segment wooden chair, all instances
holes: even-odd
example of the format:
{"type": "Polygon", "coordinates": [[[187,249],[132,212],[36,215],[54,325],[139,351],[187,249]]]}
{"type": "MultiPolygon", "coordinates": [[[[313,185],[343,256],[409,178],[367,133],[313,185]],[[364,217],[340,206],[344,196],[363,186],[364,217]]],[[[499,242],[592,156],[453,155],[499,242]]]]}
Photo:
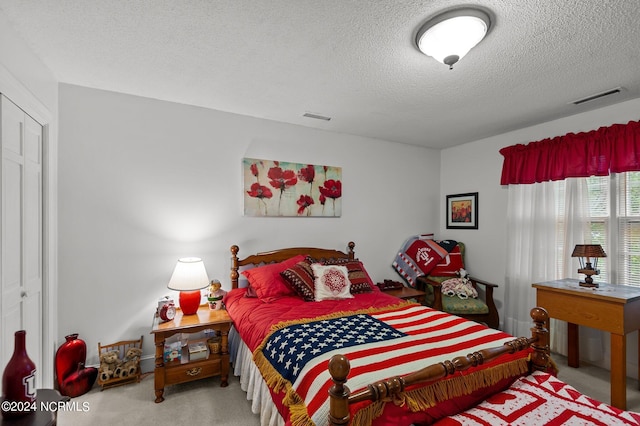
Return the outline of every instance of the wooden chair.
{"type": "MultiPolygon", "coordinates": [[[[496,329],[499,327],[499,315],[493,297],[493,291],[498,285],[490,283],[470,277],[471,282],[476,291],[481,290],[477,299],[472,298],[462,299],[456,296],[452,296],[442,295],[441,286],[444,281],[453,278],[450,276],[434,276],[428,275],[419,277],[416,279],[416,287],[426,293],[426,305],[438,310],[459,316],[474,321],[485,324],[489,327],[496,329]],[[484,292],[484,299],[482,296],[484,292]]],[[[458,242],[463,262],[465,249],[464,243],[458,242]]]]}

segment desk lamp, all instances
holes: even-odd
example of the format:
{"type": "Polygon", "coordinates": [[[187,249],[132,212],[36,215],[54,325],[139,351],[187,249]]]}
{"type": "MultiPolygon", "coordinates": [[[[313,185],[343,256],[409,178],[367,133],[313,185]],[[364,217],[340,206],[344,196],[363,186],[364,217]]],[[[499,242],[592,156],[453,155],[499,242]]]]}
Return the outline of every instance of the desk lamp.
{"type": "Polygon", "coordinates": [[[579,258],[580,266],[577,273],[586,274],[585,280],[580,282],[579,285],[585,287],[595,288],[599,287],[598,283],[593,283],[592,275],[599,275],[599,270],[597,269],[598,259],[606,257],[606,254],[600,244],[586,244],[584,245],[576,245],[571,256],[579,258]],[[595,259],[592,266],[591,258],[595,259]]]}
{"type": "Polygon", "coordinates": [[[203,262],[200,258],[192,257],[180,258],[177,263],[168,285],[168,289],[180,291],[179,298],[179,304],[184,316],[196,314],[201,300],[201,290],[209,285],[209,279],[203,262]]]}

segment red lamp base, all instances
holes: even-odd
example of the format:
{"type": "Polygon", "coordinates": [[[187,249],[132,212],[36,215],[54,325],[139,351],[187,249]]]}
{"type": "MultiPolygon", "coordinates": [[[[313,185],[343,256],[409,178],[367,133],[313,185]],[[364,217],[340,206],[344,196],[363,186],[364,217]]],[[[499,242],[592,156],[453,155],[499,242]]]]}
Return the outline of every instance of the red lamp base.
{"type": "Polygon", "coordinates": [[[182,311],[183,315],[191,315],[196,314],[200,304],[201,298],[201,293],[199,289],[194,291],[181,291],[179,294],[179,304],[182,311]]]}

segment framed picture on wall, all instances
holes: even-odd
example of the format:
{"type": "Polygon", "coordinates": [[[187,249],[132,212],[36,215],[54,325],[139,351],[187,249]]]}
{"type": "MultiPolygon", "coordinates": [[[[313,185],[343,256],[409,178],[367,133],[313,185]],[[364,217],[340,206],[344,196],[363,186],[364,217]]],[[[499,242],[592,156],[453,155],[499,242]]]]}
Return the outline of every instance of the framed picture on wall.
{"type": "Polygon", "coordinates": [[[478,229],[478,192],[470,193],[450,195],[446,195],[446,229],[478,229]]]}
{"type": "Polygon", "coordinates": [[[340,217],[342,204],[342,168],[337,166],[305,164],[271,160],[248,158],[243,158],[243,164],[244,186],[243,191],[245,216],[323,217],[340,217]]]}

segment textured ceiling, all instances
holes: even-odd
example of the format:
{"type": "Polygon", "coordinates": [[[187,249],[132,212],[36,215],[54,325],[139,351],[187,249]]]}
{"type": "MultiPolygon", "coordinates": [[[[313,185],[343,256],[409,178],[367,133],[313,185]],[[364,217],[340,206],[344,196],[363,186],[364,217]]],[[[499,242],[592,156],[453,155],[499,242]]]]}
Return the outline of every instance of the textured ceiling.
{"type": "Polygon", "coordinates": [[[418,52],[413,40],[420,25],[433,15],[458,4],[445,0],[69,0],[0,0],[0,10],[61,82],[160,99],[327,130],[437,148],[459,144],[640,96],[640,0],[467,0],[464,5],[480,5],[492,11],[494,22],[488,37],[451,69],[418,52]],[[619,94],[575,107],[572,101],[619,86],[624,89],[619,94]],[[331,117],[330,122],[303,117],[305,111],[331,117]]]}

